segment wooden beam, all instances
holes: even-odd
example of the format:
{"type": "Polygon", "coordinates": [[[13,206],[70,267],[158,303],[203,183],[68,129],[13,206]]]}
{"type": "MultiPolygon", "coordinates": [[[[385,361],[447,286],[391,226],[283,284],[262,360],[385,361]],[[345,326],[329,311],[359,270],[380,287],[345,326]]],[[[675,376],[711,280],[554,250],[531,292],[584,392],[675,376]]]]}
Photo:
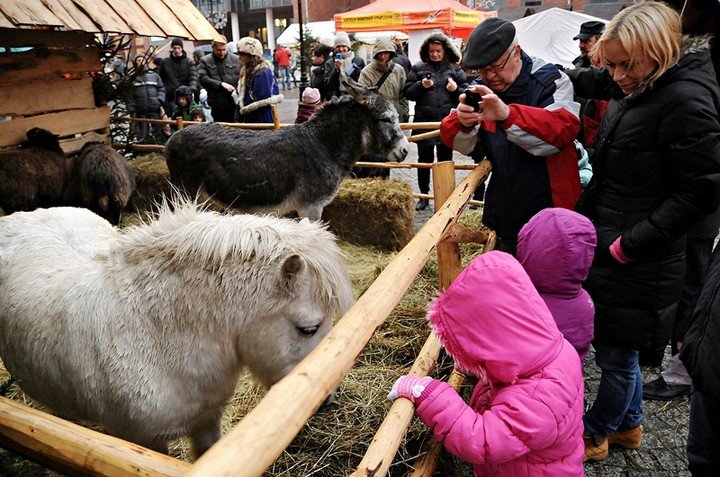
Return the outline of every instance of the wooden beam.
{"type": "Polygon", "coordinates": [[[339,384],[374,333],[401,299],[424,265],[447,225],[454,221],[491,165],[484,160],[476,169],[470,172],[454,192],[446,204],[428,221],[405,248],[399,252],[373,283],[314,350],[285,377],[270,389],[263,400],[232,430],[203,455],[188,472],[187,476],[259,476],[283,451],[331,391],[339,384]]]}
{"type": "Polygon", "coordinates": [[[162,1],[152,0],[135,0],[150,17],[159,21],[158,25],[165,33],[165,37],[171,37],[194,38],[183,24],[162,1]]]}
{"type": "Polygon", "coordinates": [[[99,27],[93,23],[90,18],[70,0],[42,0],[45,5],[65,24],[67,29],[72,30],[81,30],[87,32],[94,32],[99,31],[99,27]]]}
{"type": "Polygon", "coordinates": [[[94,431],[65,420],[20,404],[11,400],[0,397],[0,446],[4,447],[49,467],[69,474],[128,476],[180,476],[190,468],[189,464],[129,442],[94,431]]]}
{"type": "MultiPolygon", "coordinates": [[[[159,36],[161,37],[165,35],[164,31],[160,28],[134,0],[127,0],[123,1],[113,1],[107,2],[127,24],[135,33],[141,36],[159,36]]],[[[165,19],[156,19],[161,22],[165,19]]]]}
{"type": "Polygon", "coordinates": [[[94,37],[92,33],[82,32],[50,31],[44,31],[29,29],[7,28],[0,28],[0,46],[7,47],[38,46],[61,46],[67,48],[72,48],[81,47],[94,44],[94,37]]]}
{"type": "Polygon", "coordinates": [[[165,4],[176,16],[190,32],[196,40],[214,40],[218,35],[217,31],[194,5],[188,0],[162,0],[165,4]]]}
{"type": "Polygon", "coordinates": [[[133,31],[124,20],[111,8],[107,4],[104,0],[73,0],[76,4],[84,10],[93,21],[93,22],[99,26],[101,31],[105,32],[122,33],[128,34],[133,31]]]}
{"type": "Polygon", "coordinates": [[[30,81],[45,79],[53,81],[48,84],[48,94],[52,93],[51,85],[64,73],[84,73],[88,71],[96,71],[101,69],[101,65],[96,47],[83,47],[79,48],[57,49],[49,49],[39,48],[20,53],[0,53],[0,85],[24,84],[30,81]]]}
{"type": "MultiPolygon", "coordinates": [[[[458,243],[450,242],[439,242],[437,246],[439,285],[440,290],[445,290],[452,282],[462,269],[461,264],[461,260],[458,243]]],[[[434,205],[436,213],[446,203],[455,189],[455,179],[456,177],[454,164],[451,160],[438,163],[434,163],[432,168],[433,188],[435,198],[434,205]]]]}
{"type": "Polygon", "coordinates": [[[41,127],[61,136],[67,136],[79,133],[103,129],[109,127],[109,107],[103,107],[90,109],[73,110],[15,119],[10,121],[0,122],[0,147],[15,145],[19,144],[26,139],[25,132],[34,127],[41,127]]]}
{"type": "Polygon", "coordinates": [[[60,147],[67,156],[79,152],[86,143],[91,142],[100,142],[107,143],[109,135],[107,134],[99,134],[95,132],[88,132],[79,137],[60,141],[60,147]]]}
{"type": "Polygon", "coordinates": [[[39,1],[29,0],[14,0],[9,1],[0,2],[0,10],[16,25],[35,25],[53,27],[61,27],[65,24],[59,19],[39,1]]]}
{"type": "Polygon", "coordinates": [[[20,84],[10,84],[0,88],[0,115],[22,116],[72,109],[89,109],[95,106],[92,88],[92,81],[88,76],[78,80],[70,80],[62,79],[54,80],[50,89],[46,80],[40,81],[25,82],[20,84]]]}

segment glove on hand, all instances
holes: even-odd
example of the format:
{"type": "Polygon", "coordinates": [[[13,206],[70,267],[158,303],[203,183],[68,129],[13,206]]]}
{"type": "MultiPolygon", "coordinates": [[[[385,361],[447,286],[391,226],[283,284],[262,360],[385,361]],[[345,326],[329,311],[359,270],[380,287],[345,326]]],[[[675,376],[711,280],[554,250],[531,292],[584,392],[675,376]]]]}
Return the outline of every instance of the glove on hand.
{"type": "Polygon", "coordinates": [[[609,246],[609,251],[613,258],[618,262],[622,264],[626,264],[632,261],[623,251],[621,245],[621,237],[619,237],[609,246]]]}
{"type": "Polygon", "coordinates": [[[410,400],[414,403],[416,398],[419,398],[425,388],[432,380],[432,378],[427,376],[426,377],[405,375],[397,379],[387,397],[388,401],[393,401],[399,397],[404,397],[410,400]]]}

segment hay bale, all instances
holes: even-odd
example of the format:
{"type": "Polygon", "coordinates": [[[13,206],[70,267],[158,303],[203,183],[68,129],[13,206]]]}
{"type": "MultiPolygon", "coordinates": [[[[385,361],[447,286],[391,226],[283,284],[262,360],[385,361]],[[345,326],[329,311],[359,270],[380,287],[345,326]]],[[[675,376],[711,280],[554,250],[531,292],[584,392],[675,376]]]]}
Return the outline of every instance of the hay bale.
{"type": "Polygon", "coordinates": [[[359,245],[367,245],[390,251],[402,249],[413,236],[414,209],[411,188],[407,182],[397,180],[365,179],[346,179],[341,184],[337,195],[331,203],[324,208],[322,219],[329,223],[330,230],[344,240],[359,245]]]}
{"type": "Polygon", "coordinates": [[[131,202],[137,211],[144,211],[152,208],[155,203],[159,203],[163,196],[169,197],[172,192],[172,186],[169,181],[169,172],[164,158],[161,154],[151,153],[146,155],[140,156],[130,161],[129,164],[135,173],[136,179],[136,190],[131,198],[131,202]]]}

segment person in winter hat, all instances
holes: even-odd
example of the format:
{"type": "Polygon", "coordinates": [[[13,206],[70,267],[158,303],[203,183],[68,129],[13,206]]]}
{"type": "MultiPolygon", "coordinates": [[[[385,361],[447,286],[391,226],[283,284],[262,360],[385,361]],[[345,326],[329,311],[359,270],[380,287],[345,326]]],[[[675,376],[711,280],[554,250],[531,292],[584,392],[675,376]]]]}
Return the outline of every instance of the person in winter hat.
{"type": "Polygon", "coordinates": [[[348,33],[340,31],[336,33],[333,50],[335,55],[325,62],[324,85],[323,90],[325,93],[324,99],[328,99],[332,97],[337,97],[344,93],[344,89],[341,84],[339,76],[344,75],[351,78],[357,82],[359,78],[360,73],[365,66],[365,61],[356,56],[351,48],[351,43],[348,33]]]}
{"type": "Polygon", "coordinates": [[[545,303],[551,312],[560,331],[576,350],[582,363],[588,352],[593,337],[594,305],[589,295],[581,286],[586,279],[592,262],[597,241],[595,229],[591,221],[576,212],[561,208],[548,208],[540,211],[521,229],[518,238],[517,257],[545,303]]]}
{"type": "Polygon", "coordinates": [[[193,100],[194,93],[188,86],[180,86],[175,92],[175,106],[172,111],[171,119],[176,119],[180,117],[187,121],[192,121],[191,112],[199,107],[193,100]]]}
{"type": "MultiPolygon", "coordinates": [[[[441,33],[432,33],[422,42],[419,53],[421,61],[414,64],[409,72],[404,88],[404,96],[411,101],[415,101],[415,106],[413,122],[435,122],[443,120],[458,102],[460,93],[467,87],[467,76],[458,63],[461,57],[460,52],[449,37],[441,33]]],[[[437,156],[438,162],[452,160],[453,152],[452,148],[442,143],[439,137],[433,137],[416,142],[418,153],[418,162],[432,164],[437,156]]],[[[417,169],[419,192],[429,194],[430,178],[430,169],[417,169]]],[[[425,210],[429,205],[428,199],[420,198],[416,206],[416,210],[425,210]]],[[[427,131],[414,131],[415,134],[427,131]]]]}
{"type": "Polygon", "coordinates": [[[238,108],[238,121],[246,123],[273,123],[272,111],[269,105],[280,103],[284,98],[279,93],[279,88],[272,67],[269,62],[264,59],[262,46],[258,39],[250,37],[245,37],[237,42],[238,55],[243,65],[240,72],[238,85],[232,96],[238,108]]]}
{"type": "Polygon", "coordinates": [[[179,38],[174,38],[171,42],[171,53],[165,60],[161,62],[157,70],[164,83],[166,90],[165,110],[169,112],[175,107],[174,94],[180,86],[188,86],[195,96],[198,90],[198,75],[196,65],[193,59],[188,57],[183,48],[183,41],[179,38]]]}
{"type": "Polygon", "coordinates": [[[321,106],[321,97],[320,92],[317,88],[307,87],[302,94],[301,101],[298,102],[298,110],[295,124],[301,124],[307,121],[314,116],[317,107],[321,106]]]}
{"type": "Polygon", "coordinates": [[[558,330],[553,317],[520,264],[510,254],[493,251],[477,256],[460,274],[445,292],[429,305],[428,319],[433,330],[455,362],[455,369],[478,379],[468,405],[449,384],[428,377],[404,376],[398,379],[388,397],[391,401],[401,396],[412,401],[421,420],[432,429],[435,438],[450,452],[473,465],[475,476],[583,476],[582,414],[584,407],[584,390],[581,367],[575,351],[558,330]]]}

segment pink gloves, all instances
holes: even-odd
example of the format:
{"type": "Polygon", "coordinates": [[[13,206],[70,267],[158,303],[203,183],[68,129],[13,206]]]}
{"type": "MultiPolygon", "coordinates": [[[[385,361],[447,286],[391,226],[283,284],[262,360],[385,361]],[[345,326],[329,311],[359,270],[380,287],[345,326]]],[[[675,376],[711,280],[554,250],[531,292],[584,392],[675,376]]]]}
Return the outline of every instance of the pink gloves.
{"type": "Polygon", "coordinates": [[[622,264],[626,264],[632,261],[624,252],[621,247],[621,240],[622,236],[619,236],[610,246],[609,251],[613,258],[617,261],[622,264]]]}
{"type": "Polygon", "coordinates": [[[388,401],[393,401],[399,397],[403,397],[409,399],[414,403],[416,399],[420,397],[427,385],[433,381],[432,377],[424,376],[426,377],[405,375],[397,379],[387,397],[388,401]]]}

